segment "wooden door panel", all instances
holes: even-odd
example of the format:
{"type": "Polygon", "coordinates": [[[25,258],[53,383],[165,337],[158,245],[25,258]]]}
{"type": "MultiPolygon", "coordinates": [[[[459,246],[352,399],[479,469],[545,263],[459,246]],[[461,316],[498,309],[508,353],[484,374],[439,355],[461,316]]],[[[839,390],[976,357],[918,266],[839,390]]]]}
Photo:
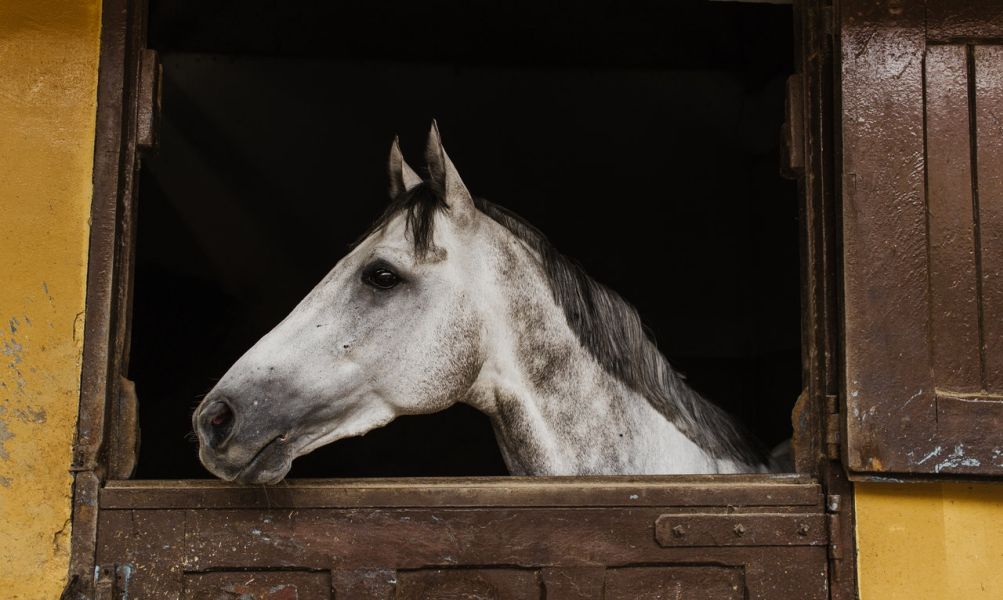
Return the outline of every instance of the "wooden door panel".
{"type": "Polygon", "coordinates": [[[212,482],[191,485],[189,506],[181,506],[185,486],[144,488],[142,481],[116,484],[101,494],[98,563],[130,573],[129,588],[136,598],[211,598],[245,594],[250,598],[340,598],[390,600],[420,598],[595,600],[630,598],[826,598],[828,563],[826,517],[818,484],[796,477],[771,483],[766,477],[738,477],[707,483],[667,484],[663,494],[647,494],[663,503],[642,502],[640,491],[653,483],[594,484],[598,505],[587,502],[589,483],[564,480],[472,482],[450,507],[448,490],[411,482],[374,482],[371,487],[291,485],[280,495],[263,488],[245,488],[212,482]],[[411,499],[402,506],[373,505],[387,494],[411,499]],[[554,491],[562,486],[578,490],[563,501],[554,491]],[[329,507],[317,507],[320,487],[328,494],[329,507]],[[776,505],[778,496],[798,500],[795,504],[776,505]],[[520,488],[517,501],[509,497],[512,488],[520,488]],[[682,536],[671,533],[678,524],[684,528],[682,536]]]}
{"type": "MultiPolygon", "coordinates": [[[[984,379],[983,389],[994,393],[997,404],[1003,404],[1003,45],[977,45],[972,48],[974,73],[975,137],[977,168],[977,188],[978,192],[977,213],[980,255],[980,292],[982,316],[984,379]]],[[[1003,413],[996,411],[997,418],[1003,413]]]]}
{"type": "Polygon", "coordinates": [[[605,578],[605,593],[604,600],[658,600],[672,598],[683,598],[695,600],[742,600],[745,596],[745,584],[742,570],[733,568],[689,566],[691,567],[632,567],[608,569],[605,578]]]}
{"type": "Polygon", "coordinates": [[[933,336],[933,370],[937,387],[964,392],[975,392],[980,388],[979,317],[975,232],[972,223],[973,205],[970,148],[967,51],[964,45],[931,46],[927,52],[925,73],[927,92],[927,189],[930,259],[931,324],[933,336]]]}
{"type": "Polygon", "coordinates": [[[542,590],[538,580],[538,571],[523,569],[501,568],[489,569],[473,568],[471,569],[428,569],[398,572],[393,596],[394,600],[534,600],[542,598],[542,590]]]}
{"type": "Polygon", "coordinates": [[[929,475],[957,474],[1003,476],[1003,46],[986,40],[999,33],[997,25],[979,22],[1003,11],[1003,1],[989,0],[962,5],[937,1],[903,0],[895,11],[865,0],[851,0],[843,6],[840,26],[842,45],[844,384],[847,466],[854,472],[929,475]]]}
{"type": "Polygon", "coordinates": [[[229,572],[187,573],[184,579],[184,600],[321,600],[331,597],[331,585],[329,573],[315,572],[264,571],[239,571],[229,572]]]}

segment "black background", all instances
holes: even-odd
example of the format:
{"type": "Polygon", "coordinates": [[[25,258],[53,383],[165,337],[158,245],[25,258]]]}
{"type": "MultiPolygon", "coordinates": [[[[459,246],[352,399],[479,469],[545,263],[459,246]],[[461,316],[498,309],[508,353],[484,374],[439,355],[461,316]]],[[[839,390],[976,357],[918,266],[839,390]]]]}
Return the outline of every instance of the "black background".
{"type": "MultiPolygon", "coordinates": [[[[795,185],[779,177],[778,143],[785,79],[792,69],[792,19],[790,6],[710,2],[531,2],[425,2],[186,2],[153,0],[148,37],[164,61],[163,119],[159,152],[144,162],[141,179],[131,367],[140,400],[142,445],[137,478],[206,477],[190,435],[190,414],[199,399],[240,355],[283,317],[329,270],[386,204],[386,157],[392,137],[400,134],[405,157],[418,168],[430,120],[437,117],[447,149],[472,192],[518,212],[548,234],[557,247],[637,306],[664,353],[698,390],[739,417],[768,446],[790,436],[790,410],[800,390],[798,225],[795,185]]],[[[491,475],[505,473],[487,418],[460,405],[438,415],[403,418],[362,438],[341,441],[297,460],[290,476],[491,475]]]]}

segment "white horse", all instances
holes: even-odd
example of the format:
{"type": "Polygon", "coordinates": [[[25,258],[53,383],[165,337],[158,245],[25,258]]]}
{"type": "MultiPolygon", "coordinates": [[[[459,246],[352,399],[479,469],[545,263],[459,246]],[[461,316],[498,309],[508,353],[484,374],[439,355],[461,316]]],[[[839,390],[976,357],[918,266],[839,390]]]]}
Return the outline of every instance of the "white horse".
{"type": "Polygon", "coordinates": [[[278,325],[245,353],[202,401],[192,417],[203,464],[219,478],[247,483],[280,482],[296,457],[343,438],[362,435],[402,415],[432,413],[463,401],[489,416],[504,459],[512,474],[547,475],[713,473],[767,471],[766,461],[725,413],[690,389],[646,336],[637,312],[614,292],[592,280],[576,265],[558,253],[540,232],[511,212],[471,196],[441,144],[434,122],[426,149],[429,177],[424,181],[404,162],[396,139],[389,160],[391,205],[355,248],[278,325]]]}

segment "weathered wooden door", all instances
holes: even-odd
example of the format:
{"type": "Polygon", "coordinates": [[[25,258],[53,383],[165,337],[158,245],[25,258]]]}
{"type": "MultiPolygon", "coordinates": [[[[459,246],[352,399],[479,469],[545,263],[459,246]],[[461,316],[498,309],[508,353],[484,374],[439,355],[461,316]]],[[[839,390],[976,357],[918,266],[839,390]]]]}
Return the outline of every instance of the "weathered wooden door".
{"type": "Polygon", "coordinates": [[[294,482],[287,486],[248,489],[215,482],[116,482],[101,490],[98,541],[99,587],[134,598],[251,599],[520,599],[633,600],[664,598],[711,599],[828,599],[828,524],[820,486],[804,476],[765,478],[752,477],[590,478],[517,478],[326,482],[294,482]]]}
{"type": "Polygon", "coordinates": [[[842,49],[842,193],[846,435],[847,467],[856,472],[933,476],[950,474],[1003,476],[1003,3],[998,0],[955,2],[948,0],[902,0],[891,2],[851,0],[842,3],[840,14],[842,49]]]}

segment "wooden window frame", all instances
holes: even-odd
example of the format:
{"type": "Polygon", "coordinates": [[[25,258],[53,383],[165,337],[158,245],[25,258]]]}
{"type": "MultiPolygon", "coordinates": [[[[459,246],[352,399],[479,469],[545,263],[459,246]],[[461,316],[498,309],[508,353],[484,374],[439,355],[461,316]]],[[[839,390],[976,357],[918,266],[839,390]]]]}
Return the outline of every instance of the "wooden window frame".
{"type": "Polygon", "coordinates": [[[129,506],[194,509],[200,507],[256,509],[266,506],[347,508],[353,506],[539,506],[602,506],[607,507],[685,505],[738,499],[747,506],[776,504],[766,496],[777,493],[816,494],[816,516],[824,518],[831,598],[855,598],[852,489],[839,462],[839,363],[836,264],[837,205],[834,152],[833,9],[826,0],[795,0],[794,19],[797,73],[789,82],[785,130],[786,170],[799,181],[802,269],[802,338],[803,392],[793,411],[797,475],[539,478],[470,478],[363,481],[298,481],[272,492],[214,482],[126,482],[135,465],[138,434],[137,401],[128,373],[133,261],[136,237],[134,212],[141,152],[155,145],[160,69],[156,54],[146,49],[146,0],[103,0],[101,44],[83,364],[77,438],[73,455],[73,519],[68,597],[94,597],[115,574],[99,565],[98,530],[101,511],[129,506]]]}

